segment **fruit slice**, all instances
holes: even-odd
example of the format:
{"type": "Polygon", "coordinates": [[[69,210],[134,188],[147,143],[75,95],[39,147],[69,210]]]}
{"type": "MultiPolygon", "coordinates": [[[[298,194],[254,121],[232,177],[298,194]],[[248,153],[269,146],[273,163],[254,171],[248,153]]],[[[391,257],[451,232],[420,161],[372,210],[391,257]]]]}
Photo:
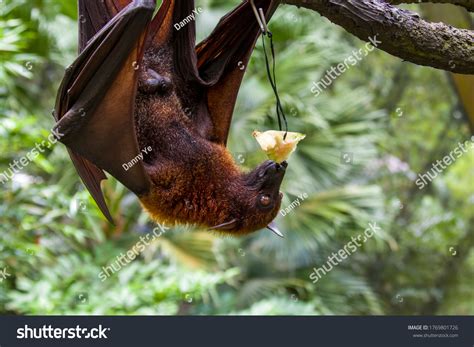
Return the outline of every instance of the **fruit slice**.
{"type": "Polygon", "coordinates": [[[288,159],[295,150],[298,143],[306,137],[306,135],[300,133],[288,132],[284,140],[285,132],[283,131],[277,131],[271,130],[264,132],[254,131],[253,134],[262,149],[267,155],[269,159],[274,161],[280,163],[288,159]]]}

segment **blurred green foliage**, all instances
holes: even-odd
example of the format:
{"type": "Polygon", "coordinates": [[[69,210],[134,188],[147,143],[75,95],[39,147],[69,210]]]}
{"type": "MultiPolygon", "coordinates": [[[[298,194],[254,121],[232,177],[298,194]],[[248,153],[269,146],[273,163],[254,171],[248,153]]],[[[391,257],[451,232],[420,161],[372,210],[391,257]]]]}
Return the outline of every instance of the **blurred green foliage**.
{"type": "MultiPolygon", "coordinates": [[[[0,283],[0,312],[18,314],[411,314],[474,314],[474,257],[473,253],[474,153],[471,149],[421,192],[414,184],[416,177],[470,136],[455,96],[443,72],[407,64],[376,50],[340,77],[316,99],[311,92],[311,83],[365,44],[314,13],[282,5],[270,24],[276,40],[278,84],[292,130],[308,134],[291,160],[284,186],[284,208],[304,193],[308,195],[295,210],[277,220],[286,237],[283,241],[264,231],[239,239],[218,237],[206,231],[178,226],[155,240],[139,257],[102,283],[97,274],[138,241],[140,236],[156,228],[141,211],[137,199],[113,179],[103,186],[118,226],[107,224],[78,178],[63,145],[52,146],[0,188],[0,269],[9,274],[0,283]],[[322,265],[370,222],[377,221],[384,230],[315,284],[308,278],[313,269],[322,265]]],[[[74,60],[77,37],[75,1],[54,0],[3,0],[0,4],[0,173],[48,137],[53,122],[51,115],[56,91],[66,66],[74,60]]],[[[274,98],[263,68],[263,53],[259,43],[251,61],[237,104],[229,146],[238,161],[248,169],[264,159],[251,135],[253,130],[275,129],[274,98]]],[[[219,17],[240,1],[197,1],[205,11],[198,18],[199,37],[209,34],[219,17]]]]}

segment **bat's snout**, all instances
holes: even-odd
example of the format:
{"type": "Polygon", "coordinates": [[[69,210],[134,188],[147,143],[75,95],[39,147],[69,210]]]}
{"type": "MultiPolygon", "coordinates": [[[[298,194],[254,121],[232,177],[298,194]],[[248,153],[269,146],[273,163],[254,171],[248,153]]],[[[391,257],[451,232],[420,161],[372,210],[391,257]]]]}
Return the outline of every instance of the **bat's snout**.
{"type": "Polygon", "coordinates": [[[278,192],[286,171],[288,164],[285,162],[281,163],[277,163],[272,161],[266,161],[262,166],[263,171],[259,174],[262,175],[264,179],[262,186],[263,189],[267,188],[268,189],[272,189],[278,192]]]}
{"type": "Polygon", "coordinates": [[[274,173],[283,173],[285,172],[288,165],[286,161],[285,161],[281,163],[277,163],[272,161],[271,160],[270,165],[268,170],[272,171],[274,173]]]}

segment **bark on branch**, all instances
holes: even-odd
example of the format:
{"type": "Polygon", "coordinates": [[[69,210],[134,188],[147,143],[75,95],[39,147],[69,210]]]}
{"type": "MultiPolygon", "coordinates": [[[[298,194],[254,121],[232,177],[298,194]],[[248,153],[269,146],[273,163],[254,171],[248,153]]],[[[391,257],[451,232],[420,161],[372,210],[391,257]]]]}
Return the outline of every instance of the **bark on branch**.
{"type": "Polygon", "coordinates": [[[474,74],[474,31],[454,28],[442,23],[431,23],[424,20],[416,13],[398,8],[381,0],[284,0],[281,2],[311,9],[318,12],[334,23],[339,25],[349,32],[363,40],[368,41],[370,37],[377,36],[378,41],[382,41],[377,47],[393,55],[414,63],[463,74],[474,74]]]}
{"type": "Polygon", "coordinates": [[[463,7],[469,11],[473,12],[474,10],[474,0],[386,0],[386,2],[393,4],[407,4],[424,2],[435,3],[451,4],[463,7]]]}

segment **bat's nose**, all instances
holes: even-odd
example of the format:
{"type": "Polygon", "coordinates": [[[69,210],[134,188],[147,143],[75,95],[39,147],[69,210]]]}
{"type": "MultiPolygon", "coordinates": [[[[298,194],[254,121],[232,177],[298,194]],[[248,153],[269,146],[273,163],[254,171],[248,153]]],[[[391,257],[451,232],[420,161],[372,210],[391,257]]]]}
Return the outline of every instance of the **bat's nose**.
{"type": "Polygon", "coordinates": [[[277,172],[281,171],[285,171],[288,166],[288,163],[285,161],[281,163],[275,163],[276,170],[277,172]]]}
{"type": "Polygon", "coordinates": [[[278,163],[271,161],[269,161],[268,165],[266,168],[265,173],[268,174],[284,174],[288,165],[287,162],[278,163]]]}

